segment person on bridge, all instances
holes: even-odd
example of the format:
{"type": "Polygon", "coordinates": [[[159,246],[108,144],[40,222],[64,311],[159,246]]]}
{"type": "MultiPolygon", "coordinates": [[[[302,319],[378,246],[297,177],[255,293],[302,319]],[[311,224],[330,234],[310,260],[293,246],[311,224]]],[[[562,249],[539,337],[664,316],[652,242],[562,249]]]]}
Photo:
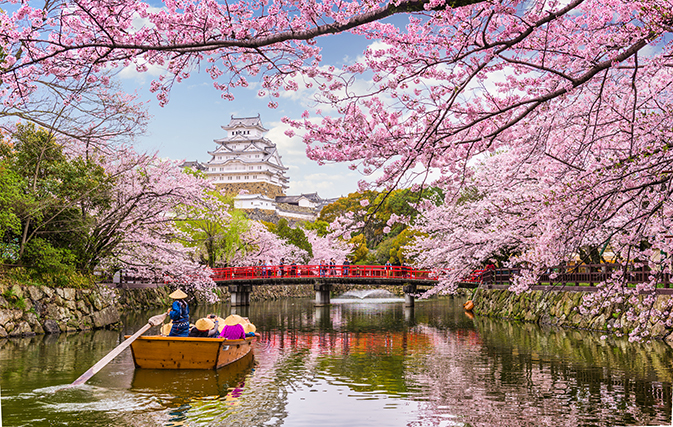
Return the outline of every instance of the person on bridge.
{"type": "Polygon", "coordinates": [[[325,277],[327,269],[326,261],[323,258],[320,262],[319,269],[319,273],[320,277],[325,277]]]}
{"type": "Polygon", "coordinates": [[[349,273],[350,263],[348,259],[344,259],[342,268],[343,272],[342,275],[345,276],[349,276],[349,273]]]}
{"type": "Polygon", "coordinates": [[[392,271],[392,265],[389,260],[388,260],[385,265],[385,268],[387,277],[391,277],[392,271]]]}
{"type": "Polygon", "coordinates": [[[182,290],[178,289],[169,295],[170,298],[174,299],[171,308],[167,311],[172,321],[172,326],[168,336],[181,337],[187,337],[189,333],[189,307],[185,300],[187,296],[182,290]]]}
{"type": "Polygon", "coordinates": [[[330,275],[332,276],[336,276],[336,263],[334,259],[335,258],[331,258],[329,262],[330,268],[330,275]]]}
{"type": "Polygon", "coordinates": [[[284,267],[285,261],[284,263],[284,258],[281,258],[279,264],[279,273],[280,277],[283,277],[284,275],[284,267]]]}

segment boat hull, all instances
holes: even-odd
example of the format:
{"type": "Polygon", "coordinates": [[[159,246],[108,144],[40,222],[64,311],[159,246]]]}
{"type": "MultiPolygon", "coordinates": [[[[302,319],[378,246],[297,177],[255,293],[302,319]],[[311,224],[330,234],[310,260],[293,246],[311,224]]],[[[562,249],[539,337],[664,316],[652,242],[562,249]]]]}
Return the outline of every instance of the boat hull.
{"type": "Polygon", "coordinates": [[[188,370],[193,369],[218,369],[236,361],[247,355],[251,350],[253,337],[239,340],[228,340],[221,338],[200,338],[153,336],[139,336],[131,345],[134,362],[137,368],[150,369],[188,370]]]}

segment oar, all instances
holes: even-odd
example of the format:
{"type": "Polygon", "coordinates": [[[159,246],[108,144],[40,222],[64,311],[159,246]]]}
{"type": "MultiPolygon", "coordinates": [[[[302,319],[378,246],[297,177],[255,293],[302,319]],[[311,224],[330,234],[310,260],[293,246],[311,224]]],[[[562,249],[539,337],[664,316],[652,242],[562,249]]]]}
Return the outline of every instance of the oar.
{"type": "Polygon", "coordinates": [[[87,381],[101,369],[105,366],[131,344],[135,340],[146,331],[152,327],[160,325],[164,320],[168,313],[164,313],[151,317],[148,321],[148,323],[110,352],[93,366],[72,383],[71,382],[70,386],[82,385],[87,381]]]}

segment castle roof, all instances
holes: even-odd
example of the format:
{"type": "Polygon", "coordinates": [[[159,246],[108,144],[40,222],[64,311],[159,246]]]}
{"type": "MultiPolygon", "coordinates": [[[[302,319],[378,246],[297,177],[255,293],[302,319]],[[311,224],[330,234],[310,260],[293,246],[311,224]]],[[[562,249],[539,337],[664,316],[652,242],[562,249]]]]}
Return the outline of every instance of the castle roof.
{"type": "Polygon", "coordinates": [[[225,130],[229,131],[233,129],[240,128],[256,128],[263,132],[267,132],[269,129],[264,128],[262,124],[260,115],[258,113],[257,117],[249,117],[235,118],[232,114],[231,119],[229,124],[225,126],[220,126],[225,130]]]}

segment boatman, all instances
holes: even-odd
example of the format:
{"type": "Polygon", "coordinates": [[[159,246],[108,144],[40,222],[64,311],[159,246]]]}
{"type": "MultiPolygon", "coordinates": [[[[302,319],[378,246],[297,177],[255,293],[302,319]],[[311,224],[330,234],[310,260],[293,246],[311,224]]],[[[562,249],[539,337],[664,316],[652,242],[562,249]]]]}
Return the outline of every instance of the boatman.
{"type": "Polygon", "coordinates": [[[168,336],[181,337],[187,337],[189,333],[189,308],[185,300],[187,296],[182,290],[178,289],[169,295],[170,298],[174,299],[171,309],[167,310],[172,322],[172,327],[168,336]]]}

